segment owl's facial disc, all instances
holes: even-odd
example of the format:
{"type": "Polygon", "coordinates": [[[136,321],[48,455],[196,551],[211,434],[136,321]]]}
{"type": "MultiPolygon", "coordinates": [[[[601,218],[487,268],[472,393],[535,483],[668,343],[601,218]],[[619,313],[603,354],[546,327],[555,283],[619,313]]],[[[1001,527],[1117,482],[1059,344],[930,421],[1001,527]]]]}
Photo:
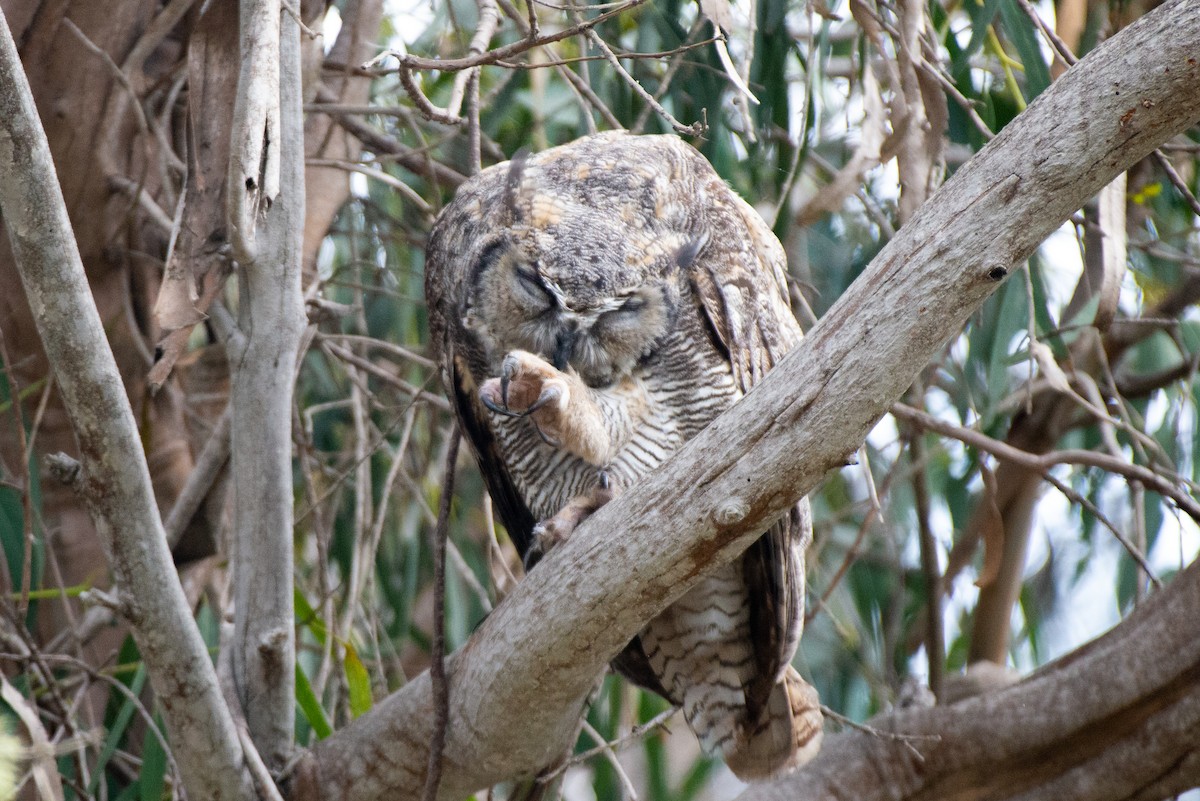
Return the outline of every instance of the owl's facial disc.
{"type": "Polygon", "coordinates": [[[673,280],[664,278],[621,289],[592,285],[563,287],[545,276],[539,259],[532,259],[513,243],[494,243],[484,249],[473,272],[468,315],[468,326],[486,326],[497,351],[490,356],[498,362],[509,350],[520,349],[540,354],[562,371],[571,366],[589,386],[608,386],[631,372],[642,361],[649,357],[669,330],[675,316],[678,291],[673,280]]]}
{"type": "Polygon", "coordinates": [[[607,299],[573,343],[571,363],[589,385],[598,386],[609,384],[629,374],[638,364],[651,356],[672,325],[676,314],[677,293],[672,282],[662,280],[648,282],[607,299]]]}

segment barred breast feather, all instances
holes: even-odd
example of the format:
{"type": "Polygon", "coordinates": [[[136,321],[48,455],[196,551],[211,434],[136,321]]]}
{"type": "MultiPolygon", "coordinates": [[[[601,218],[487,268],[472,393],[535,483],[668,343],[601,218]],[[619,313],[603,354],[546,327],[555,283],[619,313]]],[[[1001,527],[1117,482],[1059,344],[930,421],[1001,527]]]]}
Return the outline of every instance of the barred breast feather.
{"type": "MultiPolygon", "coordinates": [[[[464,184],[436,221],[427,249],[426,280],[431,338],[442,368],[442,377],[505,528],[523,556],[536,546],[538,522],[553,518],[606,482],[616,494],[661,465],[682,445],[750,390],[802,336],[790,311],[784,252],[760,216],[725,184],[697,152],[677,138],[604,133],[490,168],[464,184]],[[518,410],[508,408],[509,390],[519,382],[538,401],[518,410]],[[586,429],[586,448],[571,438],[586,429]]],[[[721,755],[738,776],[748,779],[784,772],[814,755],[821,738],[821,718],[816,693],[791,666],[803,622],[804,552],[811,534],[806,501],[759,537],[741,558],[714,570],[652,622],[612,662],[617,671],[679,705],[705,752],[721,755]]]]}

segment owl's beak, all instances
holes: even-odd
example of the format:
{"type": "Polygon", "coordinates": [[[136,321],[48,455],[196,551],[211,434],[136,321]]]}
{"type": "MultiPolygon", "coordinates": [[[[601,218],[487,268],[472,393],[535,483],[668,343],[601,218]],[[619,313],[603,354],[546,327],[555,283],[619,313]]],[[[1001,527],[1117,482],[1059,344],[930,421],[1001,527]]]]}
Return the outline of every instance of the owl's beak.
{"type": "Polygon", "coordinates": [[[565,372],[571,355],[574,349],[577,332],[574,328],[560,330],[556,336],[554,352],[551,361],[555,368],[561,372],[565,372]]]}

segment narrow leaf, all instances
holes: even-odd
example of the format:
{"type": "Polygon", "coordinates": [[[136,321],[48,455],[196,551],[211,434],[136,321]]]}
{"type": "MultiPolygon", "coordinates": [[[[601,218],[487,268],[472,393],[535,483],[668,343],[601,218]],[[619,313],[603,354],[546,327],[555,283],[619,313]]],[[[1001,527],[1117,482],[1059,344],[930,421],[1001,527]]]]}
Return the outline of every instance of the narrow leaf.
{"type": "Polygon", "coordinates": [[[298,662],[295,667],[295,681],[297,705],[308,724],[319,739],[323,739],[332,734],[333,729],[305,673],[298,662]]]}
{"type": "Polygon", "coordinates": [[[352,717],[356,718],[370,709],[373,703],[369,674],[353,645],[347,642],[345,644],[344,670],[349,692],[349,700],[352,717]]]}

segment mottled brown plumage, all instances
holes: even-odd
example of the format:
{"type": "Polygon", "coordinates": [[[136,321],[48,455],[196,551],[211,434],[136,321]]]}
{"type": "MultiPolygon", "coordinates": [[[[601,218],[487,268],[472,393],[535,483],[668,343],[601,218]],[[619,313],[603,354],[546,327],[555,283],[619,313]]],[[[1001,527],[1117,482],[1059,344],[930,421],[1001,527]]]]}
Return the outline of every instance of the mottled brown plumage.
{"type": "MultiPolygon", "coordinates": [[[[802,337],[789,308],[783,250],[756,212],[732,192],[697,152],[677,138],[605,133],[488,169],[462,186],[434,225],[427,252],[426,283],[431,332],[449,392],[503,523],[526,559],[561,541],[585,515],[659,464],[747,391],[802,337]]],[[[803,621],[804,553],[811,529],[803,502],[731,564],[719,568],[658,617],[613,662],[618,671],[680,705],[706,751],[720,753],[743,779],[779,773],[811,757],[821,740],[817,695],[790,666],[803,621]]]]}

